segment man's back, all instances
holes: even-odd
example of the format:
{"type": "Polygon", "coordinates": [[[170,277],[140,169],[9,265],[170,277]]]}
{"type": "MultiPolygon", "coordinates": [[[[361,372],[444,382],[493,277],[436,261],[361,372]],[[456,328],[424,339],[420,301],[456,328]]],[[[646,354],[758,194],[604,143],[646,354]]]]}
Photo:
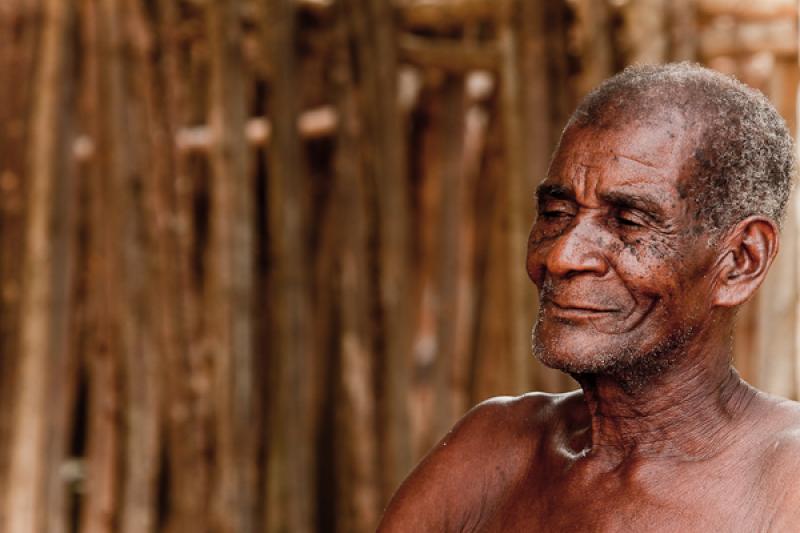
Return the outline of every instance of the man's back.
{"type": "Polygon", "coordinates": [[[751,391],[746,416],[731,421],[727,435],[708,435],[725,446],[702,459],[670,454],[668,447],[658,456],[639,455],[632,449],[629,458],[606,456],[603,449],[592,449],[590,419],[581,391],[560,395],[530,394],[515,398],[495,398],[476,407],[442,440],[403,485],[388,508],[379,531],[486,531],[795,531],[800,519],[800,405],[751,391]]]}

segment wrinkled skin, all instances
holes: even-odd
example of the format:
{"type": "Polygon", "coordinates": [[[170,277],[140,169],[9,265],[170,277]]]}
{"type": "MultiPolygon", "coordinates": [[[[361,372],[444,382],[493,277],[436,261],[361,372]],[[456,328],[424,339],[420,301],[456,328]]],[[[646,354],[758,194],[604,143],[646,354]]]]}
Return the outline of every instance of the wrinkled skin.
{"type": "Polygon", "coordinates": [[[489,400],[470,411],[418,466],[393,497],[379,528],[380,532],[653,531],[800,531],[800,405],[759,392],[742,381],[730,365],[734,311],[759,287],[778,249],[777,227],[772,220],[753,216],[717,235],[707,233],[685,193],[694,137],[677,111],[649,121],[598,129],[568,129],[538,194],[539,214],[530,235],[527,270],[540,292],[541,306],[534,339],[534,353],[547,364],[573,374],[583,390],[558,395],[536,394],[489,400]]]}

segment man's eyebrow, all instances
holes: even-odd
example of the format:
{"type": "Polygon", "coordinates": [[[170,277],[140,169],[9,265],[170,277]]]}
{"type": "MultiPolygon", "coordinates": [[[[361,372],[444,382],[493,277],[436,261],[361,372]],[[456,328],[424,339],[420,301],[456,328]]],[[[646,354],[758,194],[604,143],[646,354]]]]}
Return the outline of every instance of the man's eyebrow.
{"type": "Polygon", "coordinates": [[[598,195],[601,200],[616,207],[629,208],[635,209],[660,220],[666,218],[666,213],[658,201],[654,198],[647,195],[629,193],[613,191],[599,193],[598,195]]]}
{"type": "Polygon", "coordinates": [[[537,199],[541,200],[545,198],[551,198],[567,200],[574,200],[575,196],[574,191],[569,187],[558,184],[542,184],[537,189],[535,194],[537,199]]]}

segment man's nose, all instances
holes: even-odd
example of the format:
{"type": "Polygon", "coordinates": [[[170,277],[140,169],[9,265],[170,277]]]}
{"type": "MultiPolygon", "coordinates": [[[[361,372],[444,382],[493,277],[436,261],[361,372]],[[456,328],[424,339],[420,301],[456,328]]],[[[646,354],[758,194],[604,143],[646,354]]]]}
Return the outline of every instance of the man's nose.
{"type": "Polygon", "coordinates": [[[583,273],[604,276],[608,271],[608,265],[604,252],[602,233],[588,221],[578,219],[554,242],[546,257],[546,268],[551,275],[559,277],[568,277],[583,273]]]}

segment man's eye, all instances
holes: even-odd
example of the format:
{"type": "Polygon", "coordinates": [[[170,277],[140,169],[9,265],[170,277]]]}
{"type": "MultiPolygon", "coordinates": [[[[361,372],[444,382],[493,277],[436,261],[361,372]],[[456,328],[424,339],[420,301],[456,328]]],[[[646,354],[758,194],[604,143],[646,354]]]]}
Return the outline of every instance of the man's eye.
{"type": "Polygon", "coordinates": [[[555,219],[568,217],[572,216],[570,212],[561,210],[546,210],[541,213],[546,218],[551,219],[555,219]]]}
{"type": "Polygon", "coordinates": [[[626,214],[617,214],[615,218],[618,224],[625,227],[631,228],[635,228],[642,227],[642,224],[639,218],[632,215],[626,214]]]}

